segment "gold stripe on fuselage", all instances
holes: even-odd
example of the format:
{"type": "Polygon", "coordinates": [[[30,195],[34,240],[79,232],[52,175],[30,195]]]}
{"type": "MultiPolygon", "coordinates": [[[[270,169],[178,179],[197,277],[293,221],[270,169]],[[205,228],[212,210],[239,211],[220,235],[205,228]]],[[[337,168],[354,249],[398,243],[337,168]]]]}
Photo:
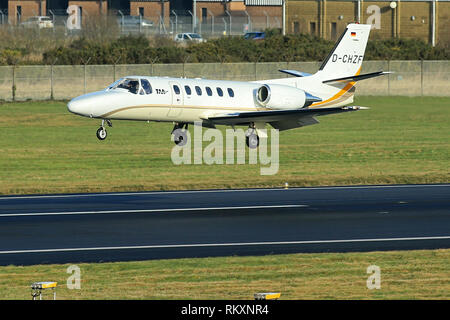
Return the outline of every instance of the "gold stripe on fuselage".
{"type": "Polygon", "coordinates": [[[104,114],[99,117],[102,118],[107,118],[117,113],[125,111],[135,109],[156,108],[160,108],[193,109],[197,109],[216,110],[220,109],[221,110],[227,110],[236,112],[245,111],[255,111],[268,110],[260,107],[247,107],[236,109],[238,108],[232,107],[209,106],[188,106],[184,105],[180,106],[174,105],[142,105],[140,106],[133,106],[121,108],[104,114]]]}
{"type": "MultiPolygon", "coordinates": [[[[354,94],[355,90],[354,85],[357,83],[353,81],[346,84],[340,91],[330,98],[324,101],[318,102],[312,104],[311,107],[319,106],[320,105],[321,107],[330,105],[331,104],[335,104],[339,102],[343,101],[349,98],[354,94]]],[[[355,76],[359,75],[362,67],[360,67],[356,73],[355,76]]]]}

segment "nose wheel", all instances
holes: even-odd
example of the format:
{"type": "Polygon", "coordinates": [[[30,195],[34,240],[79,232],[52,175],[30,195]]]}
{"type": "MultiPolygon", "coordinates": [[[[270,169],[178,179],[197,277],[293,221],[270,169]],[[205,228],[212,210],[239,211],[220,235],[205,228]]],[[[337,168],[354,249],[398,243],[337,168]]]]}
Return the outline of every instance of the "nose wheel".
{"type": "Polygon", "coordinates": [[[112,124],[110,120],[102,120],[102,122],[101,127],[97,130],[96,135],[98,139],[102,141],[106,139],[107,135],[107,132],[105,128],[105,121],[109,127],[112,127],[112,124]]]}
{"type": "Polygon", "coordinates": [[[98,139],[101,140],[105,140],[107,136],[107,132],[105,128],[104,127],[100,127],[97,131],[96,134],[98,139]]]}

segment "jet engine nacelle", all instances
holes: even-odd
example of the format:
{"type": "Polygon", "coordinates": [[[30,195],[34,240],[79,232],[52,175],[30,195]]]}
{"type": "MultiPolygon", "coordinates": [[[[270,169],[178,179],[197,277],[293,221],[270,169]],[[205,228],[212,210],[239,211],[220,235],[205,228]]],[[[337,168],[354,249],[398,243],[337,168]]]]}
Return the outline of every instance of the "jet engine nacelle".
{"type": "Polygon", "coordinates": [[[302,90],[294,87],[283,85],[272,84],[270,85],[264,84],[257,90],[256,95],[256,101],[262,106],[272,109],[297,109],[309,105],[307,99],[307,94],[302,90]]]}

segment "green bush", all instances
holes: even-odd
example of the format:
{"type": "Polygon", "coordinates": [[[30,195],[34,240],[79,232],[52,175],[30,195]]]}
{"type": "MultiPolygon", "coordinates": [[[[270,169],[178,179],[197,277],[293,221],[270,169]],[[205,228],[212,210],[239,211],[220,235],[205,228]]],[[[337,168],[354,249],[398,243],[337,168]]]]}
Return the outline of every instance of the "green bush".
{"type": "Polygon", "coordinates": [[[14,65],[19,63],[22,58],[23,54],[23,50],[11,49],[4,49],[0,51],[0,65],[14,65]]]}
{"type": "MultiPolygon", "coordinates": [[[[84,38],[77,39],[67,46],[62,46],[46,51],[43,55],[43,64],[51,64],[55,60],[59,64],[84,64],[90,57],[89,64],[108,64],[119,63],[134,64],[163,63],[204,62],[267,62],[290,61],[322,61],[333,48],[334,42],[304,34],[282,36],[279,32],[268,29],[265,40],[259,41],[245,40],[241,37],[223,37],[198,44],[181,47],[170,41],[158,39],[151,42],[143,36],[126,36],[103,44],[84,38]]],[[[437,47],[433,47],[421,40],[410,39],[369,40],[365,60],[443,60],[450,59],[450,53],[448,49],[437,47]]]]}

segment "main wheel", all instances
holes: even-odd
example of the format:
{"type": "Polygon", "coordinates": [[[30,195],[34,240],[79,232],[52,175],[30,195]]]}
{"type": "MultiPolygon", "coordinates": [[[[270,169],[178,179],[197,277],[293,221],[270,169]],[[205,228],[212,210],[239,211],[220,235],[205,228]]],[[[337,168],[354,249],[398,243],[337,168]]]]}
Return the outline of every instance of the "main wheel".
{"type": "Polygon", "coordinates": [[[182,146],[186,145],[188,139],[187,135],[185,131],[181,129],[177,129],[173,131],[175,145],[182,146]]]}
{"type": "Polygon", "coordinates": [[[253,133],[246,137],[246,143],[249,148],[254,149],[258,147],[259,145],[259,136],[253,133]]]}
{"type": "Polygon", "coordinates": [[[107,132],[105,128],[101,127],[97,130],[96,134],[98,139],[101,140],[105,140],[107,136],[107,132]]]}

